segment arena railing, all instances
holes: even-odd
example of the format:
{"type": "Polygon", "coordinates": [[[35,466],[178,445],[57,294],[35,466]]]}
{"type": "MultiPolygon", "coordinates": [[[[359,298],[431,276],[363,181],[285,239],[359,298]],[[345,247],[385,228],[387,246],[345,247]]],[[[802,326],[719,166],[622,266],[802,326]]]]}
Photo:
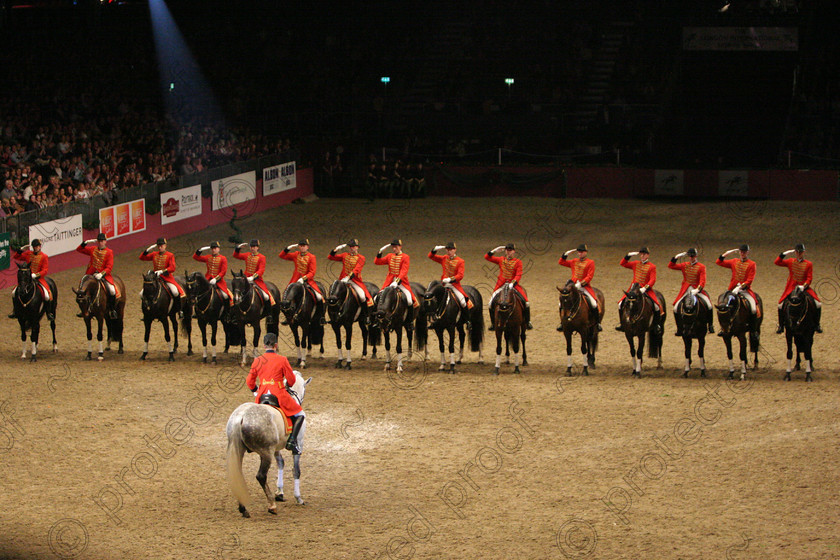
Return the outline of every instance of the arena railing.
{"type": "Polygon", "coordinates": [[[299,160],[299,153],[296,149],[287,152],[277,153],[245,161],[232,163],[227,165],[207,170],[203,172],[117,190],[110,193],[34,210],[3,218],[0,222],[0,232],[9,232],[14,240],[28,239],[28,228],[33,225],[75,215],[82,214],[83,224],[90,229],[98,229],[99,209],[121,203],[144,198],[148,214],[159,212],[160,194],[188,186],[202,184],[202,197],[208,198],[212,195],[211,182],[233,175],[255,170],[260,178],[263,169],[291,161],[299,160]]]}

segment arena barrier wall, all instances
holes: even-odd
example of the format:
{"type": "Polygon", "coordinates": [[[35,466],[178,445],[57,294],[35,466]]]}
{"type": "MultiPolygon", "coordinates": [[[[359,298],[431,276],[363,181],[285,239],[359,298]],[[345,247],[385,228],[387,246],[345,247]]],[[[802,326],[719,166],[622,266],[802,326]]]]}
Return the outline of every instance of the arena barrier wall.
{"type": "MultiPolygon", "coordinates": [[[[116,255],[132,251],[139,252],[160,237],[174,237],[200,231],[209,227],[227,222],[233,217],[233,207],[239,218],[244,218],[256,213],[288,204],[297,199],[313,194],[313,172],[311,168],[297,168],[295,189],[263,196],[262,179],[256,178],[256,198],[234,206],[212,211],[212,198],[202,198],[202,215],[162,225],[160,211],[156,214],[146,214],[146,227],[144,231],[109,240],[108,246],[116,255]]],[[[49,257],[49,272],[54,273],[76,267],[87,265],[89,258],[75,251],[49,257]]],[[[11,268],[0,273],[0,289],[16,286],[16,267],[13,263],[11,268]]],[[[83,239],[93,239],[98,235],[99,230],[85,230],[83,239]]],[[[179,247],[169,247],[170,250],[179,254],[179,247]]],[[[224,247],[228,245],[224,239],[218,239],[224,247]]],[[[213,239],[207,238],[207,245],[213,239]]]]}
{"type": "Polygon", "coordinates": [[[695,198],[762,198],[776,200],[836,201],[840,199],[838,170],[708,170],[698,169],[676,170],[624,168],[573,167],[565,169],[545,166],[517,167],[491,167],[439,166],[434,168],[429,186],[429,194],[436,196],[521,196],[587,198],[678,197],[695,198]]]}

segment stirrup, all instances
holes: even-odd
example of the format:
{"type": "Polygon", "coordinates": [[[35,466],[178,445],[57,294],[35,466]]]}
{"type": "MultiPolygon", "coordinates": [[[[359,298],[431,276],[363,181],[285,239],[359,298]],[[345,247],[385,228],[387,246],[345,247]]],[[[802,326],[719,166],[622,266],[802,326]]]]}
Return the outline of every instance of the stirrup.
{"type": "Polygon", "coordinates": [[[113,309],[109,311],[109,317],[113,320],[117,320],[120,318],[116,309],[113,309]]]}
{"type": "Polygon", "coordinates": [[[710,334],[714,334],[715,332],[714,327],[712,324],[708,324],[708,333],[710,334]]]}
{"type": "Polygon", "coordinates": [[[285,449],[295,452],[299,453],[299,450],[297,448],[297,443],[295,438],[289,437],[286,442],[285,449]]]}
{"type": "Polygon", "coordinates": [[[52,312],[48,312],[47,311],[46,316],[49,321],[54,321],[55,319],[55,314],[52,312]]]}
{"type": "Polygon", "coordinates": [[[563,332],[563,328],[562,325],[556,328],[557,332],[563,332]]]}
{"type": "Polygon", "coordinates": [[[495,331],[495,327],[493,323],[492,322],[488,328],[489,331],[495,331]]]}
{"type": "Polygon", "coordinates": [[[781,325],[778,325],[776,330],[776,334],[783,334],[784,332],[784,326],[780,324],[781,325]]]}
{"type": "Polygon", "coordinates": [[[533,328],[533,326],[531,322],[529,321],[526,326],[526,330],[532,330],[533,328]]]}
{"type": "Polygon", "coordinates": [[[602,326],[599,322],[597,325],[597,330],[598,332],[602,332],[603,330],[602,326]]]}
{"type": "Polygon", "coordinates": [[[679,337],[683,336],[683,334],[681,330],[679,329],[675,332],[675,336],[679,337]]]}
{"type": "Polygon", "coordinates": [[[9,313],[8,318],[12,319],[16,319],[17,318],[14,312],[10,314],[9,313]]]}
{"type": "Polygon", "coordinates": [[[823,333],[820,323],[815,326],[815,332],[819,333],[823,333]]]}
{"type": "Polygon", "coordinates": [[[615,330],[618,331],[623,332],[624,330],[623,326],[619,324],[619,325],[615,327],[615,330]]]}

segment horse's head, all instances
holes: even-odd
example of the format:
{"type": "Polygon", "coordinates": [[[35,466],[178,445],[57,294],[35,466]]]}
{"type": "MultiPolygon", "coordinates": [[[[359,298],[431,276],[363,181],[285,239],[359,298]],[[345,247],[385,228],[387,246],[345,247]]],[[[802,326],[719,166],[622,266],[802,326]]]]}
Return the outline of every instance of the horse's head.
{"type": "Polygon", "coordinates": [[[644,295],[639,288],[638,284],[634,283],[629,290],[624,291],[625,299],[622,309],[622,313],[623,313],[630,317],[636,316],[640,313],[643,302],[644,295]]]}
{"type": "Polygon", "coordinates": [[[101,289],[101,283],[90,275],[84,275],[80,282],[79,288],[71,288],[75,295],[77,303],[84,318],[91,315],[91,309],[98,300],[98,296],[101,289]]]}
{"type": "Polygon", "coordinates": [[[143,279],[142,298],[144,301],[153,302],[158,294],[160,281],[158,276],[152,271],[150,270],[141,275],[143,279]]]}
{"type": "Polygon", "coordinates": [[[375,309],[371,315],[372,322],[382,328],[386,328],[392,319],[398,305],[400,292],[399,289],[389,285],[380,292],[377,298],[375,309]]]}
{"type": "Polygon", "coordinates": [[[430,314],[434,313],[441,304],[445,301],[446,289],[440,281],[434,280],[429,285],[423,297],[422,306],[426,313],[430,314]]]}
{"type": "Polygon", "coordinates": [[[17,273],[17,286],[18,284],[17,292],[18,296],[22,296],[27,295],[33,292],[35,286],[35,282],[31,276],[31,271],[29,263],[23,262],[16,262],[18,268],[17,273]]]}
{"type": "Polygon", "coordinates": [[[288,286],[284,292],[281,300],[278,304],[280,310],[286,317],[287,321],[291,321],[291,318],[295,315],[302,304],[305,294],[304,287],[301,283],[294,282],[288,286]]]}
{"type": "Polygon", "coordinates": [[[689,291],[681,301],[682,311],[687,314],[692,314],[696,311],[698,303],[697,297],[691,290],[687,290],[689,291]]]}
{"type": "Polygon", "coordinates": [[[559,300],[560,304],[563,309],[571,309],[575,303],[575,293],[574,284],[570,279],[561,289],[560,285],[556,287],[559,293],[559,300]]]}
{"type": "Polygon", "coordinates": [[[330,288],[329,294],[326,300],[327,308],[337,309],[340,303],[344,301],[348,293],[348,289],[345,283],[337,279],[330,288]]]}
{"type": "Polygon", "coordinates": [[[729,291],[727,291],[719,296],[718,301],[715,306],[718,312],[718,317],[720,328],[720,332],[726,335],[731,331],[737,312],[739,305],[738,296],[729,291]]]}
{"type": "Polygon", "coordinates": [[[198,272],[195,272],[191,274],[185,271],[185,282],[184,289],[187,295],[188,302],[191,306],[195,306],[198,296],[207,292],[208,290],[209,283],[202,273],[198,272]]]}
{"type": "Polygon", "coordinates": [[[805,295],[805,292],[800,285],[796,285],[792,292],[788,295],[788,299],[789,299],[792,305],[800,305],[804,299],[805,295]]]}
{"type": "Polygon", "coordinates": [[[291,397],[292,396],[298,403],[302,405],[307,385],[311,382],[312,378],[304,379],[300,371],[294,370],[294,374],[296,379],[295,383],[290,387],[285,388],[291,397]]]}
{"type": "Polygon", "coordinates": [[[238,273],[233,271],[230,288],[233,295],[233,303],[238,306],[249,298],[252,287],[244,274],[241,270],[238,273]]]}

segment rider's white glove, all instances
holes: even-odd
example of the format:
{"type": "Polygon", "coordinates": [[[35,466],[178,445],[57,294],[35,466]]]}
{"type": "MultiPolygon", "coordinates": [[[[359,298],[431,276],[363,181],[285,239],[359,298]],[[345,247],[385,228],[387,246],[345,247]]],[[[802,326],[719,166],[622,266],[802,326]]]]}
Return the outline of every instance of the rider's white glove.
{"type": "Polygon", "coordinates": [[[27,249],[25,248],[30,248],[31,250],[31,245],[29,244],[23,245],[25,246],[20,247],[20,251],[22,252],[27,249]]]}
{"type": "Polygon", "coordinates": [[[449,277],[442,279],[442,283],[446,284],[451,283],[452,279],[449,277]]]}
{"type": "Polygon", "coordinates": [[[674,256],[674,259],[678,259],[686,256],[686,252],[682,252],[674,256]]]}
{"type": "Polygon", "coordinates": [[[569,254],[577,251],[577,249],[572,249],[565,251],[563,254],[564,257],[568,256],[569,254]]]}
{"type": "Polygon", "coordinates": [[[695,296],[699,293],[700,289],[698,288],[690,288],[689,291],[690,294],[694,296],[695,296]]]}
{"type": "Polygon", "coordinates": [[[164,274],[165,270],[156,270],[158,271],[154,271],[155,275],[159,277],[160,276],[164,274]]]}
{"type": "Polygon", "coordinates": [[[394,280],[390,285],[390,286],[397,287],[399,286],[399,282],[398,280],[394,280]]]}
{"type": "Polygon", "coordinates": [[[286,247],[286,249],[287,251],[291,251],[293,248],[298,247],[298,244],[292,244],[286,247]]]}
{"type": "Polygon", "coordinates": [[[302,284],[306,283],[305,282],[305,278],[301,277],[297,282],[297,283],[302,284]]]}
{"type": "Polygon", "coordinates": [[[244,243],[240,243],[237,247],[246,247],[250,244],[246,242],[242,242],[244,243]]]}
{"type": "Polygon", "coordinates": [[[148,247],[147,247],[146,251],[147,253],[152,251],[157,245],[155,244],[153,244],[148,247]]]}
{"type": "Polygon", "coordinates": [[[345,277],[341,279],[341,282],[346,284],[347,283],[349,282],[350,278],[349,276],[345,276],[345,277]]]}
{"type": "Polygon", "coordinates": [[[575,283],[575,287],[578,289],[581,289],[582,285],[580,281],[578,281],[575,283]]]}
{"type": "Polygon", "coordinates": [[[96,239],[88,239],[90,240],[85,240],[84,243],[87,244],[96,242],[96,239]]]}
{"type": "Polygon", "coordinates": [[[785,255],[787,255],[795,253],[795,250],[793,249],[782,252],[785,255]]]}
{"type": "Polygon", "coordinates": [[[205,251],[210,250],[210,246],[204,246],[199,249],[200,252],[204,252],[205,251]]]}
{"type": "Polygon", "coordinates": [[[508,284],[508,288],[510,289],[514,289],[514,284],[513,282],[509,282],[508,284]]]}
{"type": "Polygon", "coordinates": [[[727,255],[735,253],[739,251],[738,247],[734,249],[731,249],[723,253],[723,256],[727,256],[727,255]]]}
{"type": "Polygon", "coordinates": [[[490,253],[494,253],[503,249],[504,249],[505,246],[501,245],[503,246],[498,246],[490,251],[492,252],[490,253]]]}
{"type": "Polygon", "coordinates": [[[218,280],[217,278],[213,278],[209,281],[210,285],[211,285],[215,286],[218,280]]]}
{"type": "Polygon", "coordinates": [[[97,273],[95,273],[94,276],[97,280],[101,280],[103,277],[104,276],[103,273],[99,272],[97,273]]]}
{"type": "Polygon", "coordinates": [[[434,247],[434,252],[436,252],[440,250],[445,249],[445,246],[443,245],[438,245],[434,247]]]}
{"type": "Polygon", "coordinates": [[[734,289],[733,288],[732,293],[737,295],[741,291],[742,287],[742,283],[738,283],[734,289]]]}
{"type": "Polygon", "coordinates": [[[391,246],[390,244],[385,244],[387,245],[384,245],[380,248],[379,253],[380,253],[384,252],[387,248],[391,246]]]}
{"type": "Polygon", "coordinates": [[[38,278],[38,274],[36,273],[32,273],[31,276],[33,280],[38,278]]]}
{"type": "Polygon", "coordinates": [[[253,276],[248,276],[247,279],[250,283],[253,283],[256,277],[255,275],[253,276]]]}
{"type": "Polygon", "coordinates": [[[346,244],[343,244],[339,245],[334,248],[334,252],[338,252],[339,251],[347,246],[346,244]]]}
{"type": "Polygon", "coordinates": [[[630,252],[626,254],[631,257],[640,254],[637,252],[630,252]]]}
{"type": "Polygon", "coordinates": [[[648,286],[645,286],[640,289],[641,294],[642,293],[646,293],[648,286]]]}

